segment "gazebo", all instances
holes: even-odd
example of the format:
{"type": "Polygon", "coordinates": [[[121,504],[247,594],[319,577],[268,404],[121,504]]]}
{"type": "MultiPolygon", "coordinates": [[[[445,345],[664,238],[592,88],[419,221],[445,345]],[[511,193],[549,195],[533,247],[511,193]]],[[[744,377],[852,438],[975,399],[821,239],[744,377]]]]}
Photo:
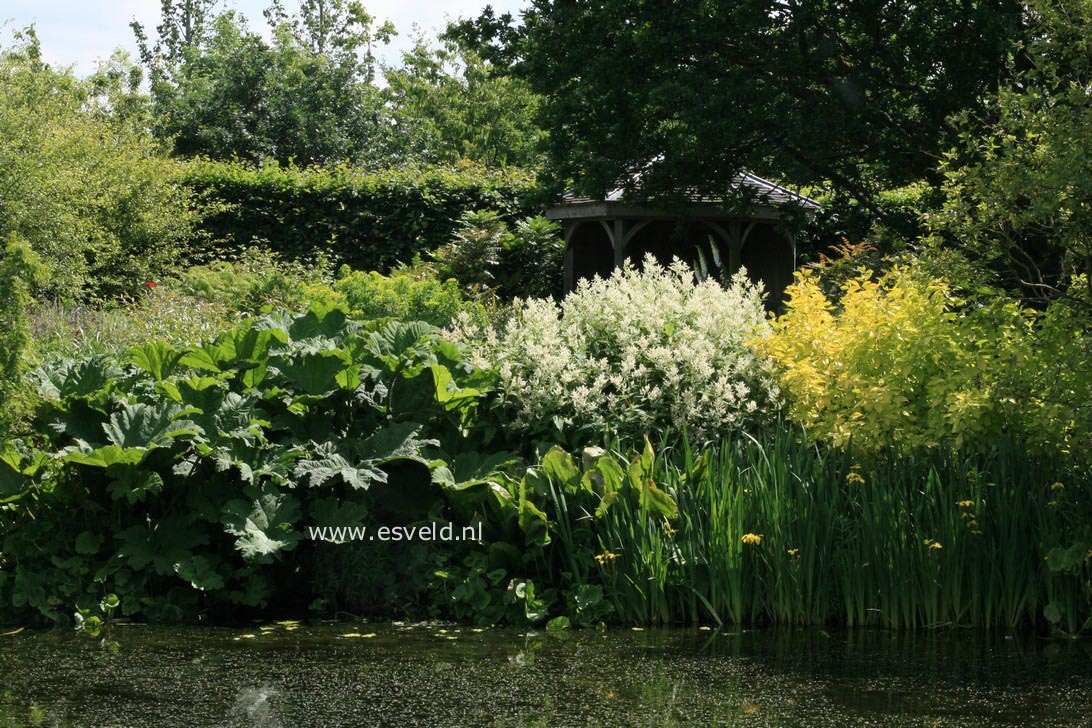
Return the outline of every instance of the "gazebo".
{"type": "Polygon", "coordinates": [[[567,192],[560,204],[547,211],[546,216],[563,224],[565,245],[565,288],[572,291],[579,280],[599,275],[605,277],[628,260],[638,263],[651,253],[660,264],[668,264],[675,257],[694,263],[702,260],[731,274],[744,266],[752,280],[762,280],[768,293],[767,306],[772,309],[779,304],[795,270],[796,240],[785,224],[791,213],[813,216],[820,207],[815,201],[752,174],[740,174],[737,183],[757,202],[741,213],[730,211],[722,198],[690,194],[689,202],[672,212],[631,204],[623,200],[623,188],[612,190],[602,199],[579,197],[567,192]]]}

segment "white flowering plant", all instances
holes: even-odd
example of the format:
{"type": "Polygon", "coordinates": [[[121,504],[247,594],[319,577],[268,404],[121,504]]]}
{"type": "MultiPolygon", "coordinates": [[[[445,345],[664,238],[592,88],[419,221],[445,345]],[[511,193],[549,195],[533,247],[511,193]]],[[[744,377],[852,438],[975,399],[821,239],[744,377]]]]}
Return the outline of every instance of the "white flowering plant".
{"type": "Polygon", "coordinates": [[[725,288],[713,279],[699,280],[686,264],[678,260],[666,269],[649,257],[640,268],[629,263],[610,277],[583,281],[560,304],[548,298],[518,301],[513,318],[500,330],[474,330],[464,322],[456,325],[452,335],[477,347],[484,364],[497,365],[519,429],[527,431],[561,430],[570,440],[588,434],[639,440],[643,435],[685,429],[692,438],[713,439],[729,431],[768,422],[779,406],[779,393],[772,364],[755,350],[753,342],[769,334],[761,284],[752,284],[741,270],[725,288]]]}

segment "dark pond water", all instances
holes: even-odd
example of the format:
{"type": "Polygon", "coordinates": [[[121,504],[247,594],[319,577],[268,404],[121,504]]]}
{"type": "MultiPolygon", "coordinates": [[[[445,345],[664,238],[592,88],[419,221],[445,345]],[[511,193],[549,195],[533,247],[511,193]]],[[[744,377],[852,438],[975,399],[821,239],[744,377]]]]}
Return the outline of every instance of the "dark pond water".
{"type": "Polygon", "coordinates": [[[910,635],[883,632],[785,631],[622,630],[575,633],[565,640],[520,630],[474,630],[462,627],[357,624],[317,626],[276,623],[251,629],[114,627],[109,645],[67,632],[27,632],[0,637],[0,725],[149,726],[587,725],[898,726],[1092,726],[1092,643],[1019,637],[983,637],[951,632],[910,635]]]}

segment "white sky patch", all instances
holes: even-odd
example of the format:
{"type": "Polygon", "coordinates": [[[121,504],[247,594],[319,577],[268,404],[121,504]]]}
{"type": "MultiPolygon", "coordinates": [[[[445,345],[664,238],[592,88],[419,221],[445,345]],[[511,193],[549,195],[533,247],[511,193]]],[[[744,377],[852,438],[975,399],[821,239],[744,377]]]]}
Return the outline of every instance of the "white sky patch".
{"type": "MultiPolygon", "coordinates": [[[[135,55],[136,45],[129,23],[136,18],[152,35],[159,20],[161,0],[0,0],[0,22],[5,24],[0,37],[5,44],[10,41],[12,30],[35,24],[46,61],[57,66],[73,66],[80,75],[91,72],[99,60],[107,59],[115,49],[120,47],[135,55]]],[[[510,12],[516,15],[530,0],[448,0],[440,2],[425,0],[364,0],[365,7],[378,21],[391,20],[399,33],[389,46],[378,51],[379,58],[387,64],[398,65],[402,53],[413,46],[415,24],[431,39],[450,19],[477,16],[488,3],[499,13],[510,12]]],[[[222,6],[236,9],[248,18],[251,29],[265,31],[266,26],[262,11],[270,4],[268,0],[226,0],[222,6]]],[[[298,8],[298,0],[284,2],[290,12],[298,8]]]]}

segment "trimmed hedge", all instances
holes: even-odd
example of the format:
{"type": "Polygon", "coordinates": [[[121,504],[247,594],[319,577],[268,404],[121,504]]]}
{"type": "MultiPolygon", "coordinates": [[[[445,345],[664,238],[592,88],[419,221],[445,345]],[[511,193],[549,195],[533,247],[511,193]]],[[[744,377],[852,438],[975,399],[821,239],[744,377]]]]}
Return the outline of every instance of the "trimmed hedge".
{"type": "Polygon", "coordinates": [[[449,240],[461,214],[469,210],[494,210],[509,220],[532,213],[540,196],[533,174],[522,169],[490,170],[470,165],[451,167],[411,167],[370,173],[344,166],[327,169],[256,168],[238,163],[203,161],[188,166],[181,181],[213,204],[201,227],[217,248],[240,248],[257,244],[270,249],[289,259],[313,258],[318,252],[358,270],[387,271],[399,262],[409,262],[415,254],[433,250],[449,240]]]}

